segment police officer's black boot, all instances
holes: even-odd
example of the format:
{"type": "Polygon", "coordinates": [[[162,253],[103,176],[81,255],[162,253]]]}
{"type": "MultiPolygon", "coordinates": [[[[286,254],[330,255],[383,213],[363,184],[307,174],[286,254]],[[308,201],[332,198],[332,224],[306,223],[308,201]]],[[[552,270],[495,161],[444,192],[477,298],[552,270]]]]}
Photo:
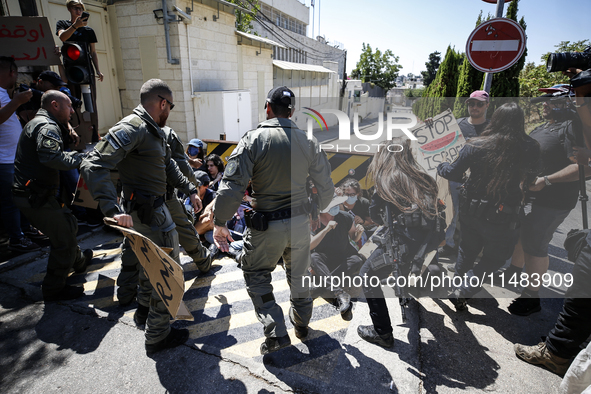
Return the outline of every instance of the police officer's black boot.
{"type": "Polygon", "coordinates": [[[301,339],[307,337],[309,329],[308,326],[300,326],[296,324],[290,315],[289,320],[290,318],[290,321],[294,327],[295,336],[299,339],[301,339]]]}
{"type": "Polygon", "coordinates": [[[179,346],[185,343],[189,337],[189,331],[186,329],[178,329],[171,327],[171,330],[167,337],[160,341],[156,343],[152,344],[145,344],[146,352],[148,356],[165,349],[172,348],[179,346]]]}
{"type": "Polygon", "coordinates": [[[363,339],[371,343],[376,344],[385,348],[391,348],[394,344],[394,339],[392,333],[383,334],[383,335],[378,334],[373,325],[366,326],[358,326],[357,331],[358,335],[363,339]]]}
{"type": "Polygon", "coordinates": [[[291,345],[291,341],[288,335],[280,337],[267,337],[265,341],[261,344],[260,349],[261,355],[265,355],[291,345]]]}

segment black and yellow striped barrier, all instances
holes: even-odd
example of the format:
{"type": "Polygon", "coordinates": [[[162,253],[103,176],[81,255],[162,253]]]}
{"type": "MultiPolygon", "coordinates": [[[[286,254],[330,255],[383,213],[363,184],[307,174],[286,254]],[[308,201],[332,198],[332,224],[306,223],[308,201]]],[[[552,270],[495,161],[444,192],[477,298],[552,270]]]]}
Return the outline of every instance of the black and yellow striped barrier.
{"type": "MultiPolygon", "coordinates": [[[[333,150],[325,150],[332,170],[331,175],[334,184],[337,185],[347,177],[351,177],[359,181],[362,189],[368,189],[374,184],[368,182],[366,178],[367,170],[373,156],[373,154],[365,153],[359,153],[337,152],[333,150]]],[[[212,154],[216,154],[220,156],[225,164],[236,146],[238,142],[218,140],[203,140],[207,145],[207,155],[212,154]]]]}

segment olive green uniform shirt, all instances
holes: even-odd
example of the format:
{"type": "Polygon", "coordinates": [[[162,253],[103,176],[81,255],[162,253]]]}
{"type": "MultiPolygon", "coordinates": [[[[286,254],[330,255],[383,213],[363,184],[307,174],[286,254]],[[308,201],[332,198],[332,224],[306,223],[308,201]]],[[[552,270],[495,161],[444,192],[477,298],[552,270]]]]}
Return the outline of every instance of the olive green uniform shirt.
{"type": "Polygon", "coordinates": [[[117,167],[123,186],[123,197],[129,201],[132,193],[138,192],[146,195],[161,196],[166,193],[167,180],[172,185],[188,195],[198,191],[180,171],[175,161],[171,159],[171,150],[167,143],[165,134],[143,107],[139,105],[134,110],[132,115],[127,116],[110,129],[106,136],[97,144],[95,148],[82,163],[80,169],[94,199],[98,200],[102,211],[105,215],[110,217],[123,212],[117,204],[117,197],[116,190],[111,180],[110,170],[117,167]]]}
{"type": "Polygon", "coordinates": [[[14,184],[17,188],[24,189],[29,180],[35,181],[35,185],[47,189],[59,189],[59,170],[65,171],[78,168],[83,158],[76,152],[64,152],[64,139],[68,134],[66,127],[60,123],[46,110],[40,109],[37,114],[24,128],[19,140],[15,157],[15,165],[14,184]]]}
{"type": "Polygon", "coordinates": [[[324,209],[332,199],[334,191],[330,166],[326,155],[320,148],[316,139],[308,139],[306,133],[299,129],[295,123],[285,118],[273,118],[260,123],[257,128],[248,132],[243,136],[238,145],[229,158],[214,206],[214,224],[224,226],[226,221],[231,219],[237,210],[249,181],[252,180],[253,197],[253,208],[258,211],[267,212],[301,206],[307,203],[306,180],[310,176],[318,191],[320,209],[324,209]]]}

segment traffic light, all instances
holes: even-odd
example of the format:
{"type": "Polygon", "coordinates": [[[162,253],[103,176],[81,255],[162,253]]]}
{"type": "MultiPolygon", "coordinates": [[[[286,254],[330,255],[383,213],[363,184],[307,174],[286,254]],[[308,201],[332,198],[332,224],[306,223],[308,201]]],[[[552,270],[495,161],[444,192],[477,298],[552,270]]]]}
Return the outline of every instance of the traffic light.
{"type": "Polygon", "coordinates": [[[92,71],[90,63],[90,59],[86,44],[87,43],[65,42],[62,47],[62,52],[67,79],[74,84],[89,84],[91,80],[92,71]]]}

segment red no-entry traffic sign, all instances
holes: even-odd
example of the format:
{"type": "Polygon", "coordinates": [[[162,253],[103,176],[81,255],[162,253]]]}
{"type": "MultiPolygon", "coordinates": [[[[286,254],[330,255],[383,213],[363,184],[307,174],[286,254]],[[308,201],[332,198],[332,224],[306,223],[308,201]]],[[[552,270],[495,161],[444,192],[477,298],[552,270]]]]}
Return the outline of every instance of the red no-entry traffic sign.
{"type": "Polygon", "coordinates": [[[525,51],[526,43],[526,38],[525,33],[521,26],[516,22],[510,19],[504,18],[494,18],[478,26],[469,36],[466,46],[466,52],[469,62],[478,70],[483,72],[494,73],[502,71],[510,67],[518,61],[525,51]]]}

